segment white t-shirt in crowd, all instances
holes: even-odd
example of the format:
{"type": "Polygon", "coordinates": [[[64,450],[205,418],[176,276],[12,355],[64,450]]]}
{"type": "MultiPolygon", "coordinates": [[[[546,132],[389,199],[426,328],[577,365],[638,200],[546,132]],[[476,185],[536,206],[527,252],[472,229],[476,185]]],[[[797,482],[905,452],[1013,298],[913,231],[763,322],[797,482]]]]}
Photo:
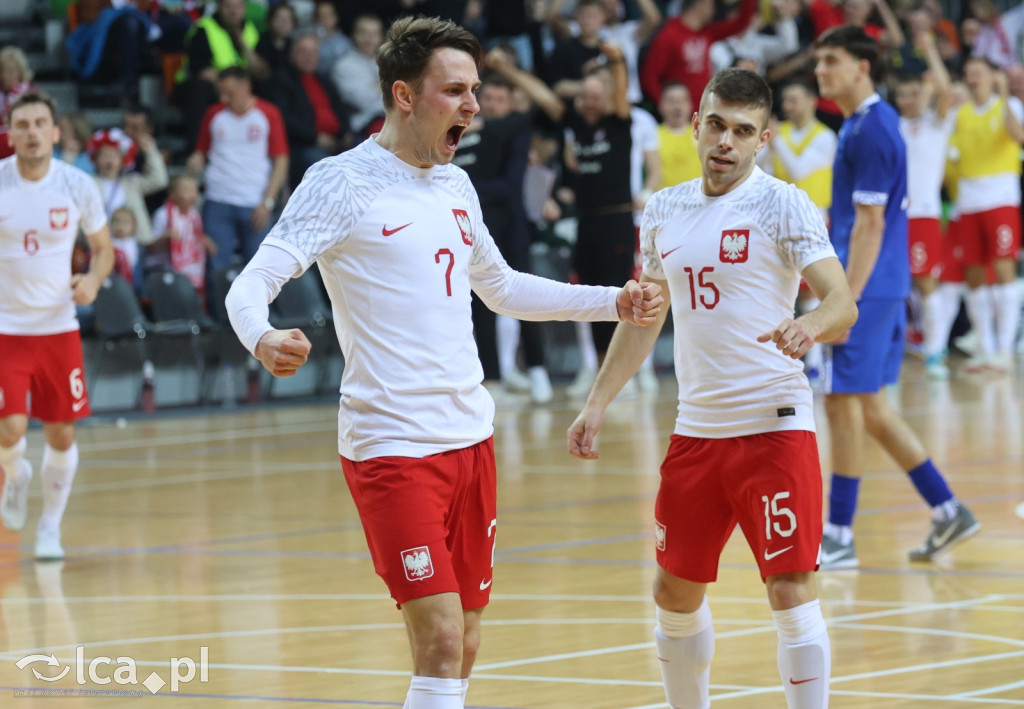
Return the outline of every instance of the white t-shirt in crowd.
{"type": "Polygon", "coordinates": [[[195,149],[207,156],[208,162],[205,174],[205,196],[207,200],[245,208],[253,208],[261,204],[270,178],[273,158],[288,154],[288,144],[282,117],[276,106],[261,99],[255,99],[253,107],[241,115],[235,114],[223,104],[213,105],[205,114],[195,149]]]}

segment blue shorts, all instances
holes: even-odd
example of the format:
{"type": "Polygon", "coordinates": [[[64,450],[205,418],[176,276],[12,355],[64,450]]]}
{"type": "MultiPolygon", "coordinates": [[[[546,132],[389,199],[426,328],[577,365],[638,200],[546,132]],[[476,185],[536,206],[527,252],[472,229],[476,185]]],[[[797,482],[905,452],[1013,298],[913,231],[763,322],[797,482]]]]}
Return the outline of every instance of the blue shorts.
{"type": "Polygon", "coordinates": [[[898,381],[905,346],[906,304],[904,299],[860,300],[858,320],[852,328],[847,342],[840,345],[824,345],[825,364],[823,386],[825,394],[873,394],[898,381]]]}

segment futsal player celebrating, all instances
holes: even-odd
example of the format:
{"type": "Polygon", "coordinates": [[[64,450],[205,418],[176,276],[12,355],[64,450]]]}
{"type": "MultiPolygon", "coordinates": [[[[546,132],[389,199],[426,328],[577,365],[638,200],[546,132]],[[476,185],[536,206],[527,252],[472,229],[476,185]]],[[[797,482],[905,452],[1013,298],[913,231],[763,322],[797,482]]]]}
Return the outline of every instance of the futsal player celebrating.
{"type": "Polygon", "coordinates": [[[364,528],[375,567],[403,612],[413,655],[413,674],[405,704],[406,709],[452,709],[463,707],[470,672],[480,641],[480,617],[490,595],[496,534],[495,465],[492,442],[494,402],[482,384],[483,375],[472,333],[470,290],[497,312],[521,319],[627,320],[640,326],[655,322],[662,300],[657,285],[629,283],[623,288],[571,286],[510,270],[483,224],[479,201],[465,172],[450,164],[464,131],[476,113],[480,45],[469,32],[446,20],[405,18],[391,25],[377,58],[387,117],[381,132],[351,151],[319,162],[306,173],[278,223],[232,287],[227,302],[232,324],[244,344],[276,376],[291,376],[306,360],[311,346],[300,330],[274,331],[268,323],[268,306],[285,282],[317,262],[329,292],[346,365],[341,384],[339,440],[342,467],[364,528]]]}
{"type": "MultiPolygon", "coordinates": [[[[716,580],[720,554],[738,522],[757,560],[778,630],[778,663],[790,709],[820,709],[827,706],[831,648],[814,581],[821,531],[821,476],[815,435],[812,394],[800,360],[813,344],[842,336],[857,318],[857,309],[819,210],[804,191],[762,172],[754,161],[770,140],[771,90],[758,73],[728,68],[709,82],[692,122],[703,176],[657,192],[646,205],[640,227],[645,279],[661,286],[666,303],[672,301],[679,407],[655,506],[657,573],[654,590],[657,613],[656,641],[667,700],[674,709],[709,708],[709,675],[715,640],[706,586],[716,580]],[[821,301],[816,309],[792,319],[801,277],[821,301]]],[[[583,459],[598,457],[594,441],[606,408],[649,353],[668,314],[663,306],[656,326],[642,331],[619,324],[586,405],[567,433],[570,453],[583,459]]]]}

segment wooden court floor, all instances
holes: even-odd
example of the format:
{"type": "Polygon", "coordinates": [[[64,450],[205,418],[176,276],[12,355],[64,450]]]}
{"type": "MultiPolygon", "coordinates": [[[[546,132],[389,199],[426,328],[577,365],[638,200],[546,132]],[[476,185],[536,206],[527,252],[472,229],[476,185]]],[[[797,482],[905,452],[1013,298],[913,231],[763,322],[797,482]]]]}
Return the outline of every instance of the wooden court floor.
{"type": "MultiPolygon", "coordinates": [[[[336,456],[336,409],[325,404],[134,420],[121,428],[101,421],[79,432],[82,464],[65,520],[67,562],[40,566],[29,560],[41,495],[34,481],[27,534],[0,536],[0,707],[105,708],[154,705],[176,707],[402,707],[410,665],[400,616],[375,577],[336,456]],[[172,679],[171,657],[182,678],[206,654],[206,676],[150,690],[118,680],[172,679]]],[[[564,433],[577,408],[563,399],[541,409],[512,398],[500,401],[495,431],[499,466],[499,543],[491,606],[484,615],[484,640],[466,706],[495,709],[636,709],[664,706],[652,636],[653,606],[648,593],[654,570],[652,515],[658,468],[674,418],[674,381],[662,378],[661,394],[613,403],[601,437],[602,460],[583,464],[565,454],[564,433]]],[[[979,535],[938,563],[911,565],[905,556],[926,534],[929,515],[902,474],[872,444],[856,528],[861,570],[818,574],[818,583],[833,642],[832,708],[1024,706],[1024,521],[1013,512],[1024,499],[1024,377],[926,382],[917,362],[907,362],[904,382],[894,396],[961,497],[985,525],[979,535]]],[[[752,556],[737,533],[724,553],[719,580],[709,591],[718,642],[711,680],[715,708],[785,707],[775,662],[776,636],[752,556]]],[[[30,433],[30,454],[38,467],[42,437],[30,433]]],[[[828,436],[822,421],[821,448],[827,457],[828,436]]]]}

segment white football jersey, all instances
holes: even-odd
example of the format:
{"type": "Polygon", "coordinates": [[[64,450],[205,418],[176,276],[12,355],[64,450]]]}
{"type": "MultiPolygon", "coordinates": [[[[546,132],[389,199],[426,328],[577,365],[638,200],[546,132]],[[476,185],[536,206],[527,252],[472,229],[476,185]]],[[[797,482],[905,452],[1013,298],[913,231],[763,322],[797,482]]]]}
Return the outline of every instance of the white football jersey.
{"type": "Polygon", "coordinates": [[[79,328],[72,298],[71,279],[71,262],[74,243],[80,228],[87,235],[96,234],[107,222],[98,187],[89,175],[63,161],[52,159],[46,176],[36,182],[23,179],[17,169],[16,155],[0,161],[0,282],[4,291],[0,301],[0,335],[45,335],[73,331],[79,328]]]}
{"type": "Polygon", "coordinates": [[[944,178],[950,138],[955,124],[955,114],[951,112],[945,119],[939,118],[935,111],[930,109],[917,119],[900,118],[900,130],[906,144],[908,173],[907,191],[909,201],[907,211],[908,218],[941,218],[941,186],[944,178]]]}
{"type": "Polygon", "coordinates": [[[793,315],[802,270],[818,260],[836,256],[820,213],[804,191],[755,169],[746,181],[722,197],[705,196],[700,178],[658,191],[647,204],[640,229],[645,274],[669,282],[675,331],[674,357],[679,389],[679,405],[675,433],[692,437],[723,438],[786,430],[814,430],[812,395],[800,361],[784,356],[772,342],[760,343],[756,339],[793,315]]]}
{"type": "MultiPolygon", "coordinates": [[[[339,452],[356,462],[379,456],[419,457],[475,444],[493,435],[494,402],[482,384],[483,374],[473,336],[471,288],[487,302],[499,303],[511,286],[509,270],[483,223],[478,198],[466,173],[453,165],[416,168],[399,159],[370,138],[352,150],[317,163],[307,173],[264,244],[288,251],[305,270],[316,260],[334,306],[334,320],[345,361],[339,418],[339,452]]],[[[570,316],[593,320],[617,320],[614,288],[573,287],[517,274],[514,280],[531,279],[527,307],[540,318],[551,319],[570,316]],[[532,302],[532,294],[548,293],[532,302]]]]}

